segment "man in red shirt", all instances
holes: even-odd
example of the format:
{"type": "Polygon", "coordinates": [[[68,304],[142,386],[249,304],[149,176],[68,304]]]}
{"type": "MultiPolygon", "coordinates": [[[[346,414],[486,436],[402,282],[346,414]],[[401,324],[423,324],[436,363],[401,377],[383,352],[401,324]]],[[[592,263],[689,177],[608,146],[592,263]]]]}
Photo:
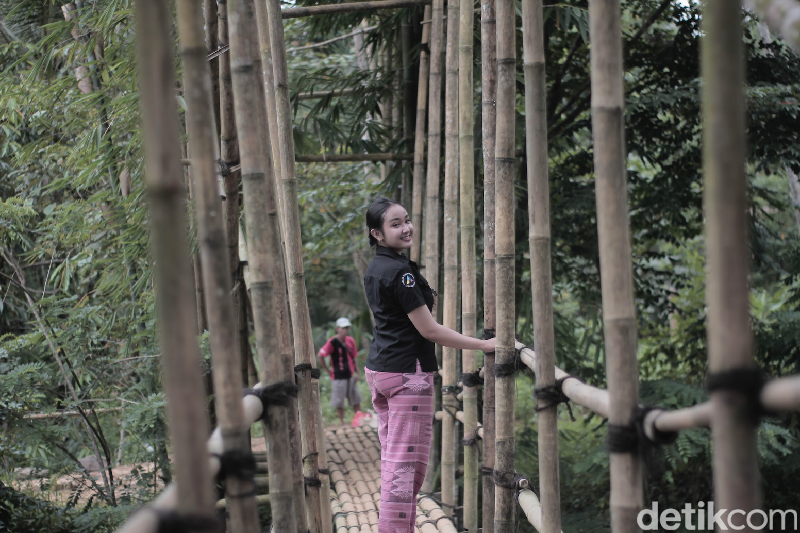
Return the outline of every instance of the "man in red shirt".
{"type": "Polygon", "coordinates": [[[318,353],[320,367],[330,374],[332,386],[331,406],[335,407],[340,421],[340,425],[344,425],[344,403],[346,398],[357,414],[360,410],[361,395],[358,389],[358,382],[360,378],[356,362],[357,358],[357,350],[355,340],[348,335],[351,324],[347,318],[343,317],[336,320],[336,335],[330,338],[318,353]],[[326,358],[330,358],[330,369],[326,362],[326,358]]]}

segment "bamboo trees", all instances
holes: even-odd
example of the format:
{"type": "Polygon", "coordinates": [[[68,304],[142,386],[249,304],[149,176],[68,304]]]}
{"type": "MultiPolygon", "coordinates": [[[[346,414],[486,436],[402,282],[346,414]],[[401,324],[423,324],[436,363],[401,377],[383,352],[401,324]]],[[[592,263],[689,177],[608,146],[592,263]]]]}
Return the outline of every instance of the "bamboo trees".
{"type": "Polygon", "coordinates": [[[322,520],[322,505],[329,507],[329,477],[324,475],[320,486],[315,483],[319,478],[318,455],[325,453],[325,448],[318,449],[316,433],[322,430],[319,405],[313,403],[313,389],[318,388],[318,384],[312,380],[310,371],[315,364],[313,355],[314,351],[304,277],[294,156],[294,144],[292,134],[292,123],[288,89],[288,75],[280,4],[278,0],[267,0],[267,7],[273,63],[276,100],[276,113],[278,125],[278,138],[282,171],[282,192],[286,226],[286,253],[289,276],[289,299],[292,321],[296,363],[302,364],[308,370],[302,370],[299,375],[300,390],[299,401],[304,477],[314,480],[306,488],[309,528],[313,531],[329,532],[332,524],[322,520]]]}
{"type": "MultiPolygon", "coordinates": [[[[207,308],[211,338],[214,387],[223,452],[248,454],[250,446],[248,428],[245,424],[241,398],[243,386],[240,370],[240,353],[238,349],[238,335],[231,291],[225,232],[221,218],[222,204],[219,196],[213,157],[215,141],[211,88],[204,41],[202,6],[190,0],[180,0],[177,5],[187,104],[190,110],[187,114],[187,125],[193,156],[192,173],[195,185],[201,260],[205,274],[203,281],[207,295],[207,308]]],[[[244,498],[230,498],[229,506],[232,526],[237,531],[258,532],[258,517],[254,498],[244,498]]],[[[253,479],[241,472],[232,472],[225,480],[226,491],[231,494],[248,494],[254,491],[253,479]]]]}
{"type": "Polygon", "coordinates": [[[180,160],[179,130],[174,90],[173,50],[168,5],[158,0],[141,0],[135,4],[138,35],[138,63],[140,76],[146,171],[152,226],[152,241],[162,347],[172,444],[176,451],[174,459],[177,477],[182,480],[177,491],[179,512],[188,515],[209,518],[213,509],[212,486],[205,441],[209,432],[203,387],[198,364],[200,360],[196,337],[196,322],[186,226],[186,216],[180,160]]]}
{"type": "Polygon", "coordinates": [[[591,93],[597,214],[605,345],[607,357],[607,376],[610,395],[609,438],[611,489],[611,528],[618,532],[638,531],[636,517],[643,504],[641,465],[637,450],[622,446],[614,446],[615,434],[626,431],[634,409],[638,405],[637,337],[633,293],[626,180],[625,149],[623,126],[623,86],[620,8],[619,0],[599,0],[590,3],[590,32],[593,36],[591,56],[591,93]]]}
{"type": "MultiPolygon", "coordinates": [[[[426,50],[430,38],[431,24],[424,24],[421,42],[419,77],[414,142],[413,191],[411,222],[422,237],[422,207],[423,197],[425,142],[424,136],[425,128],[425,116],[427,100],[429,68],[429,56],[426,50]]],[[[421,238],[415,238],[410,253],[410,259],[416,262],[420,262],[421,244],[421,238]]],[[[423,20],[431,20],[431,6],[425,6],[423,20]]]]}
{"type": "MultiPolygon", "coordinates": [[[[457,329],[458,276],[458,195],[459,188],[458,175],[458,67],[457,53],[458,41],[459,0],[448,0],[447,19],[445,101],[445,174],[444,197],[444,292],[443,325],[451,329],[457,329]]],[[[455,452],[454,448],[456,431],[454,414],[457,409],[457,403],[455,391],[457,365],[455,348],[443,347],[443,390],[442,401],[445,414],[442,423],[442,501],[446,504],[455,505],[455,452]]]]}
{"type": "MultiPolygon", "coordinates": [[[[495,225],[495,172],[496,86],[497,78],[495,0],[481,0],[481,11],[482,121],[482,135],[484,174],[484,243],[484,282],[483,286],[484,302],[484,331],[489,334],[495,330],[496,320],[495,225]]],[[[484,354],[483,414],[484,436],[483,440],[482,499],[482,527],[484,533],[492,533],[494,525],[494,512],[495,494],[492,473],[495,463],[495,399],[494,354],[484,354]]]]}
{"type": "Polygon", "coordinates": [[[753,368],[752,339],[747,278],[749,262],[746,185],[744,169],[745,140],[744,99],[744,48],[742,42],[741,15],[738,4],[715,0],[708,0],[704,6],[701,54],[703,126],[704,209],[706,219],[708,332],[709,386],[712,405],[713,470],[715,501],[719,509],[742,510],[744,514],[735,522],[730,514],[724,518],[731,529],[742,529],[745,525],[744,515],[759,507],[759,481],[756,447],[756,422],[753,418],[751,401],[743,389],[712,388],[711,384],[724,374],[746,375],[753,368]]]}
{"type": "MultiPolygon", "coordinates": [[[[431,15],[430,61],[428,131],[428,155],[425,200],[425,248],[424,275],[434,289],[438,290],[439,284],[440,233],[439,222],[440,159],[441,149],[441,115],[443,28],[443,0],[433,0],[431,15]]],[[[423,487],[424,492],[434,492],[433,484],[440,451],[435,437],[432,444],[428,469],[423,487]]],[[[438,429],[434,428],[434,436],[438,429]]]]}
{"type": "MultiPolygon", "coordinates": [[[[475,205],[473,115],[473,0],[460,0],[458,40],[459,44],[458,71],[458,118],[460,198],[462,305],[462,334],[472,337],[476,335],[477,284],[475,258],[475,205]]],[[[477,387],[464,385],[463,392],[464,430],[465,440],[472,439],[472,444],[464,447],[464,526],[467,531],[476,532],[478,528],[478,448],[474,437],[478,420],[477,387]]],[[[473,373],[477,370],[475,350],[462,350],[462,369],[464,373],[473,373]]]]}
{"type": "Polygon", "coordinates": [[[513,0],[497,0],[497,107],[495,161],[495,204],[505,206],[504,210],[496,210],[496,299],[504,304],[497,310],[496,378],[496,441],[494,478],[495,482],[495,533],[511,533],[514,529],[514,493],[513,482],[515,441],[514,436],[514,373],[497,372],[515,361],[514,250],[515,245],[513,208],[514,204],[515,136],[514,124],[516,71],[515,16],[513,0]]]}
{"type": "MultiPolygon", "coordinates": [[[[549,201],[544,36],[542,0],[523,0],[522,5],[525,90],[526,141],[528,186],[529,235],[535,348],[539,362],[536,374],[537,389],[544,391],[555,385],[554,352],[554,334],[552,302],[550,208],[549,201]]],[[[561,532],[558,440],[557,425],[557,403],[547,399],[538,399],[539,478],[542,507],[542,533],[557,533],[561,532]]]]}

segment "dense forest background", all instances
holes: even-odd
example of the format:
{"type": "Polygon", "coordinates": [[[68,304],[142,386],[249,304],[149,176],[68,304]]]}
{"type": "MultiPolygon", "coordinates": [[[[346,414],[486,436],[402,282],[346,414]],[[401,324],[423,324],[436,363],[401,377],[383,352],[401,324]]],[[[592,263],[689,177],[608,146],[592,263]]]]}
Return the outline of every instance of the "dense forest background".
{"type": "MultiPolygon", "coordinates": [[[[135,508],[152,499],[159,483],[171,480],[148,236],[131,0],[84,0],[66,21],[60,4],[49,0],[0,0],[0,382],[0,531],[111,531],[135,508]],[[134,465],[132,478],[110,491],[81,468],[79,459],[98,452],[113,463],[134,465]],[[61,474],[71,474],[88,498],[76,488],[66,500],[55,498],[53,480],[61,474]],[[83,412],[85,417],[30,418],[59,410],[83,412]]],[[[628,171],[642,403],[673,408],[703,402],[706,354],[699,90],[700,13],[697,1],[631,0],[623,5],[628,171]]],[[[410,151],[420,34],[421,7],[367,15],[349,14],[286,21],[297,153],[410,151]],[[386,47],[396,49],[394,67],[370,68],[370,61],[386,47]],[[402,103],[397,117],[408,116],[403,127],[387,124],[390,97],[402,103]],[[320,46],[306,47],[356,30],[364,21],[365,34],[320,46]],[[349,90],[340,96],[301,100],[299,93],[349,90]]],[[[752,323],[757,362],[772,377],[800,373],[800,201],[789,188],[800,169],[800,59],[747,13],[742,12],[747,56],[747,104],[752,323]]],[[[588,14],[586,0],[568,0],[546,8],[547,81],[557,365],[595,385],[606,386],[591,141],[588,14]]],[[[298,164],[306,281],[317,349],[322,345],[337,316],[350,316],[362,347],[372,330],[359,275],[369,251],[363,228],[364,209],[376,195],[408,195],[410,164],[393,164],[384,173],[373,163],[298,164]]],[[[603,421],[576,407],[560,412],[563,531],[608,531],[608,464],[603,421]]],[[[682,432],[676,443],[649,453],[645,501],[676,508],[712,498],[709,432],[700,429],[682,432]]],[[[795,413],[764,417],[757,439],[765,508],[796,509],[800,500],[800,418],[795,413]]],[[[520,163],[516,206],[497,206],[516,219],[517,330],[524,343],[532,344],[525,164],[520,163]]],[[[517,470],[537,477],[536,428],[532,375],[517,377],[517,470]]],[[[525,148],[521,42],[518,37],[517,149],[525,148]]],[[[482,162],[476,141],[478,255],[482,256],[482,162]]],[[[475,139],[480,139],[480,67],[475,68],[475,139]]],[[[480,29],[475,21],[476,66],[480,60],[480,29]]],[[[208,373],[208,331],[200,335],[208,373]]],[[[174,94],[185,112],[180,83],[174,94]]]]}

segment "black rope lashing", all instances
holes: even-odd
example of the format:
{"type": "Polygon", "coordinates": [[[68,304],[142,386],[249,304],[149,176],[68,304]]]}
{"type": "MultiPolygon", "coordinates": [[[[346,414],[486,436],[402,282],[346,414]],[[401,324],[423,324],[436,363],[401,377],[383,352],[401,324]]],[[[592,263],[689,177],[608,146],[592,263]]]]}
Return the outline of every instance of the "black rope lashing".
{"type": "Polygon", "coordinates": [[[519,370],[527,368],[522,361],[520,355],[521,350],[530,347],[524,346],[521,349],[515,350],[515,357],[512,362],[502,363],[495,362],[494,367],[494,377],[506,377],[514,375],[519,370]]]}
{"type": "Polygon", "coordinates": [[[304,476],[303,479],[304,485],[312,487],[321,487],[322,483],[320,479],[318,478],[304,476]]]}
{"type": "Polygon", "coordinates": [[[451,415],[454,419],[456,418],[457,410],[450,406],[444,405],[442,407],[443,411],[444,411],[451,415]]]}
{"type": "Polygon", "coordinates": [[[607,435],[606,448],[609,453],[637,453],[639,450],[639,433],[635,423],[630,423],[626,425],[610,423],[607,424],[607,435]]]}
{"type": "Polygon", "coordinates": [[[457,400],[458,400],[458,396],[457,398],[458,392],[457,387],[454,385],[449,385],[445,386],[442,386],[441,391],[442,395],[451,395],[457,400]]]}
{"type": "Polygon", "coordinates": [[[477,442],[480,438],[477,432],[477,428],[472,434],[470,437],[464,437],[462,442],[464,446],[471,446],[477,443],[477,442]]]}
{"type": "Polygon", "coordinates": [[[262,414],[261,419],[266,420],[268,409],[270,405],[284,406],[288,405],[291,397],[297,397],[298,387],[294,383],[286,382],[280,382],[258,389],[245,389],[244,396],[252,395],[258,397],[262,404],[262,414]]]}
{"type": "Polygon", "coordinates": [[[483,378],[480,377],[480,373],[481,372],[477,371],[472,373],[462,373],[461,377],[461,381],[464,387],[475,387],[483,384],[483,378]]]}
{"type": "Polygon", "coordinates": [[[494,470],[493,473],[493,480],[495,485],[504,488],[511,489],[513,490],[517,488],[517,479],[518,473],[514,471],[505,472],[494,470]]]}
{"type": "Polygon", "coordinates": [[[320,369],[315,368],[314,369],[310,363],[303,363],[295,365],[294,370],[295,374],[305,371],[310,371],[311,379],[318,379],[321,377],[321,373],[320,369]]]}
{"type": "Polygon", "coordinates": [[[212,456],[218,458],[220,462],[220,469],[217,475],[217,481],[221,482],[230,477],[234,477],[244,480],[251,480],[255,477],[256,469],[256,461],[255,457],[251,451],[233,450],[228,450],[220,454],[212,454],[212,456]]]}
{"type": "Polygon", "coordinates": [[[564,394],[562,386],[565,380],[574,376],[567,376],[557,380],[553,385],[542,386],[534,388],[534,397],[547,403],[544,405],[535,407],[535,411],[539,412],[552,407],[556,407],[560,403],[566,404],[571,419],[574,423],[575,419],[571,406],[570,399],[564,394]]]}
{"type": "Polygon", "coordinates": [[[480,474],[483,476],[493,476],[494,472],[494,469],[490,467],[482,466],[481,466],[480,470],[480,474]]]}
{"type": "Polygon", "coordinates": [[[726,391],[737,392],[744,395],[748,404],[750,417],[754,425],[758,425],[761,415],[769,414],[760,401],[760,394],[767,380],[762,370],[758,368],[738,368],[708,374],[706,380],[706,389],[709,394],[718,391],[726,391]]]}
{"type": "Polygon", "coordinates": [[[318,452],[312,452],[302,457],[301,462],[305,462],[306,459],[310,457],[317,457],[321,454],[318,452]]]}
{"type": "Polygon", "coordinates": [[[158,521],[156,533],[176,533],[215,532],[220,529],[221,524],[215,515],[186,514],[182,514],[175,510],[168,510],[149,508],[156,514],[158,521]]]}
{"type": "Polygon", "coordinates": [[[319,468],[318,471],[320,474],[330,476],[331,473],[329,469],[323,468],[319,468]]]}
{"type": "Polygon", "coordinates": [[[219,168],[219,172],[221,176],[226,177],[230,176],[231,172],[230,167],[227,162],[222,159],[223,158],[218,158],[217,161],[219,168]]]}

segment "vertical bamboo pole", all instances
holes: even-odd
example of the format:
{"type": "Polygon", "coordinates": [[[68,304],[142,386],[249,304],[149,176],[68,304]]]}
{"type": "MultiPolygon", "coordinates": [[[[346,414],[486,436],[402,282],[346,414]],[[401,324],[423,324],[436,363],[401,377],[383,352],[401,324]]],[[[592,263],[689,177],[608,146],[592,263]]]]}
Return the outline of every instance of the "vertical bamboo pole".
{"type": "MultiPolygon", "coordinates": [[[[263,85],[264,109],[268,123],[268,134],[262,135],[262,143],[267,148],[264,152],[265,163],[273,165],[272,179],[267,182],[267,206],[270,232],[269,239],[271,253],[269,270],[272,274],[275,286],[276,312],[277,348],[270,352],[278,354],[281,366],[278,371],[283,381],[291,381],[295,380],[293,371],[294,361],[291,334],[291,324],[287,294],[287,284],[282,245],[283,237],[286,226],[281,223],[283,210],[280,205],[280,196],[277,192],[277,185],[280,180],[280,149],[278,145],[278,131],[274,84],[273,64],[266,4],[263,0],[255,0],[256,21],[258,30],[263,85]]],[[[296,533],[304,533],[308,530],[307,524],[305,496],[305,489],[303,478],[298,406],[297,399],[291,398],[289,406],[288,417],[293,486],[293,502],[295,514],[296,533]]]]}
{"type": "MultiPolygon", "coordinates": [[[[231,58],[236,118],[239,134],[248,254],[248,264],[251,282],[250,289],[253,309],[257,348],[263,368],[262,375],[268,384],[276,383],[287,374],[279,375],[280,359],[274,356],[272,333],[276,318],[275,314],[274,277],[269,269],[270,261],[269,255],[275,251],[269,238],[273,233],[269,227],[269,213],[267,198],[268,183],[261,144],[268,132],[263,114],[255,112],[260,106],[259,98],[260,84],[253,65],[252,44],[254,26],[251,0],[235,0],[232,5],[230,32],[231,58]]],[[[273,527],[277,531],[295,531],[291,468],[288,435],[288,410],[286,406],[269,406],[264,430],[267,438],[273,527]]]]}
{"type": "MultiPolygon", "coordinates": [[[[444,197],[444,290],[443,325],[451,329],[457,329],[458,275],[458,197],[459,187],[458,174],[459,170],[458,139],[458,40],[459,0],[448,0],[445,79],[445,174],[444,197]]],[[[454,394],[443,394],[442,401],[445,414],[442,423],[442,473],[442,501],[449,505],[455,505],[455,457],[454,448],[456,433],[454,413],[459,408],[454,394]]],[[[443,387],[454,387],[456,383],[457,361],[457,349],[443,347],[443,387]]]]}
{"type": "MultiPolygon", "coordinates": [[[[593,37],[591,59],[591,99],[593,128],[597,215],[608,389],[610,394],[609,424],[627,425],[638,402],[637,337],[634,306],[627,198],[623,108],[624,103],[620,14],[619,0],[598,0],[590,3],[590,32],[593,37]]],[[[641,462],[637,453],[610,453],[611,495],[610,499],[611,525],[613,531],[622,533],[639,530],[636,520],[643,503],[641,462]]]]}
{"type": "MultiPolygon", "coordinates": [[[[506,206],[507,210],[496,210],[496,300],[503,303],[497,311],[497,325],[496,364],[512,364],[515,359],[515,281],[514,185],[516,160],[514,156],[515,144],[515,97],[516,75],[515,11],[514,0],[496,0],[497,100],[495,159],[495,204],[506,206]]],[[[515,446],[514,431],[514,399],[515,379],[513,375],[496,378],[495,404],[496,410],[495,480],[503,479],[506,485],[513,479],[515,446]]],[[[514,531],[515,513],[514,489],[507,486],[496,485],[494,533],[510,533],[514,531]]]]}
{"type": "Polygon", "coordinates": [[[200,357],[196,337],[196,321],[186,226],[186,215],[180,159],[179,128],[176,103],[173,97],[175,85],[171,19],[167,4],[157,0],[141,0],[135,4],[138,52],[138,65],[141,81],[141,98],[147,183],[150,206],[155,277],[166,389],[171,441],[176,453],[174,458],[176,473],[181,482],[177,488],[178,512],[187,515],[213,517],[212,483],[205,441],[209,432],[203,385],[199,370],[200,357]]]}
{"type": "MultiPolygon", "coordinates": [[[[215,139],[211,89],[204,37],[202,5],[192,0],[179,0],[177,4],[177,18],[179,27],[181,56],[184,68],[185,94],[189,111],[187,115],[187,128],[192,149],[192,174],[195,182],[198,235],[202,265],[206,274],[203,280],[207,295],[207,309],[211,338],[214,387],[218,423],[221,430],[223,452],[246,453],[250,448],[248,428],[245,422],[241,399],[243,384],[240,369],[240,355],[237,342],[236,316],[231,295],[231,279],[228,273],[227,243],[221,214],[222,208],[216,178],[216,163],[213,159],[215,139]]],[[[232,530],[255,533],[259,530],[257,507],[253,496],[244,498],[227,498],[232,530]]],[[[230,494],[254,494],[254,481],[241,473],[232,472],[225,480],[226,491],[230,494]]]]}
{"type": "MultiPolygon", "coordinates": [[[[433,0],[431,12],[430,63],[429,89],[430,99],[428,117],[428,152],[425,209],[425,250],[424,275],[431,286],[438,289],[439,285],[439,251],[440,245],[439,212],[441,133],[441,109],[443,50],[443,0],[433,0]]],[[[422,490],[429,493],[434,491],[434,480],[438,466],[440,448],[435,437],[432,444],[428,468],[422,490]]],[[[438,428],[434,428],[434,436],[438,432],[438,428]]]]}
{"type": "MultiPolygon", "coordinates": [[[[425,117],[427,101],[429,69],[429,55],[426,49],[430,38],[431,24],[424,24],[422,33],[420,57],[419,80],[417,95],[416,120],[414,139],[414,151],[412,215],[412,223],[419,237],[414,239],[410,254],[410,259],[420,263],[422,227],[422,207],[424,183],[425,179],[424,173],[425,157],[425,117]]],[[[425,6],[423,20],[428,21],[431,17],[431,6],[425,6]]]]}
{"type": "MultiPolygon", "coordinates": [[[[388,36],[386,41],[383,46],[383,50],[381,54],[383,76],[385,76],[390,88],[388,93],[380,106],[381,114],[381,120],[390,139],[394,138],[393,118],[394,112],[394,87],[392,63],[393,63],[392,36],[388,36]]],[[[390,169],[390,162],[384,162],[381,167],[381,180],[385,181],[390,169]]]]}
{"type": "MultiPolygon", "coordinates": [[[[488,332],[494,330],[496,325],[496,303],[495,292],[496,283],[495,260],[495,151],[497,74],[496,41],[495,0],[481,0],[482,134],[484,177],[484,289],[484,329],[488,332]]],[[[493,533],[494,522],[495,487],[491,472],[495,464],[495,399],[494,354],[484,354],[483,417],[484,436],[482,440],[483,449],[482,502],[482,523],[483,533],[493,533]]]]}
{"type": "MultiPolygon", "coordinates": [[[[476,276],[474,152],[473,117],[473,27],[474,23],[473,0],[460,0],[458,37],[459,41],[458,76],[460,211],[461,243],[462,333],[473,338],[476,334],[477,284],[476,276]]],[[[464,470],[463,525],[466,532],[478,532],[478,446],[475,442],[464,448],[464,470]]],[[[478,422],[477,387],[463,387],[464,437],[469,438],[474,436],[478,422]]],[[[462,372],[473,373],[477,370],[475,350],[462,350],[462,372]]]]}
{"type": "MultiPolygon", "coordinates": [[[[549,197],[544,36],[542,0],[523,0],[522,5],[524,71],[525,78],[526,140],[528,187],[529,237],[535,349],[537,356],[536,383],[538,387],[552,386],[555,382],[554,357],[554,333],[552,300],[550,206],[549,197]]],[[[548,401],[537,400],[537,405],[542,409],[538,413],[539,478],[542,512],[542,533],[561,533],[560,509],[559,461],[557,423],[557,403],[548,408],[548,401]]]]}
{"type": "MultiPolygon", "coordinates": [[[[400,30],[399,64],[401,74],[398,78],[398,111],[400,119],[398,126],[402,121],[402,128],[398,128],[398,132],[403,138],[402,146],[404,151],[408,150],[411,143],[412,134],[414,130],[415,112],[415,107],[413,95],[413,81],[411,77],[411,29],[410,12],[402,18],[400,30]]],[[[403,169],[402,178],[402,193],[401,203],[405,206],[411,206],[413,202],[413,169],[409,169],[408,163],[399,163],[403,169]]]]}
{"type": "MultiPolygon", "coordinates": [[[[709,373],[751,369],[753,365],[752,341],[747,280],[749,259],[745,164],[744,57],[740,5],[718,0],[709,0],[704,4],[701,55],[703,125],[704,207],[706,218],[708,333],[709,373]]],[[[756,443],[756,425],[749,414],[752,407],[743,392],[721,390],[711,393],[714,497],[718,509],[742,510],[746,514],[760,506],[756,443]]],[[[741,529],[745,524],[744,515],[734,521],[730,515],[725,517],[730,529],[741,529]]]]}
{"type": "MultiPolygon", "coordinates": [[[[219,46],[218,13],[216,0],[204,0],[204,20],[206,44],[208,52],[215,52],[219,46]]],[[[214,129],[218,138],[220,134],[220,113],[219,58],[215,58],[209,61],[209,66],[211,74],[212,100],[212,104],[214,111],[214,129]]]]}
{"type": "MultiPolygon", "coordinates": [[[[314,349],[311,340],[311,327],[304,278],[299,210],[297,195],[297,181],[295,172],[293,132],[288,87],[288,75],[283,28],[279,0],[266,0],[272,49],[278,130],[278,138],[282,171],[282,188],[283,204],[286,210],[286,254],[289,277],[289,295],[296,363],[315,365],[314,349]]],[[[319,407],[313,403],[313,389],[318,388],[318,382],[312,380],[310,371],[302,371],[299,375],[300,394],[299,402],[302,448],[304,477],[319,479],[317,456],[325,453],[325,449],[318,450],[316,432],[322,430],[319,407]]],[[[329,476],[323,476],[321,488],[310,484],[306,488],[308,526],[311,531],[327,533],[331,531],[331,523],[325,523],[322,519],[322,505],[329,506],[329,476]]]]}

